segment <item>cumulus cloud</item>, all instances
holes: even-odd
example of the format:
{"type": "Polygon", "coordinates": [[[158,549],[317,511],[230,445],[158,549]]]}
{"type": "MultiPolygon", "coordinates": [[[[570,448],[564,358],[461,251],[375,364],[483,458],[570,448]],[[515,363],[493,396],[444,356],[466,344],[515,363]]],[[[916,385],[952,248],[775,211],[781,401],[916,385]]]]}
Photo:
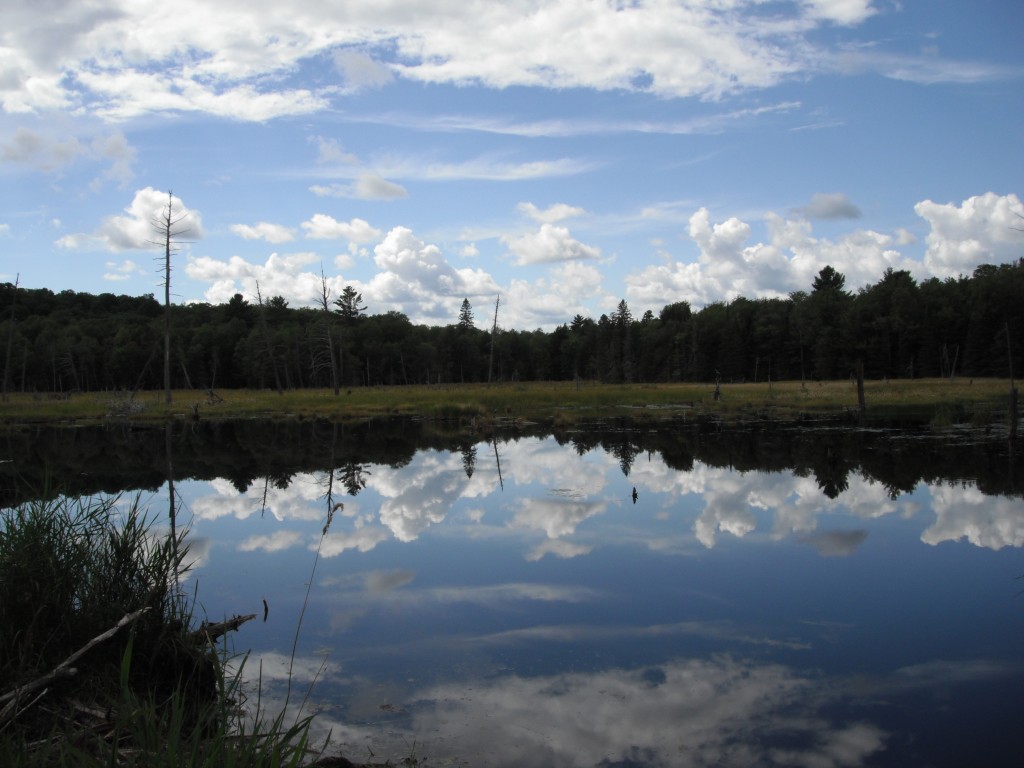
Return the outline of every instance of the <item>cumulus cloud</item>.
{"type": "MultiPolygon", "coordinates": [[[[263,296],[280,295],[290,302],[310,305],[320,293],[322,288],[320,271],[305,270],[310,264],[320,264],[320,256],[309,251],[289,254],[272,253],[263,264],[252,263],[236,255],[224,260],[206,256],[191,256],[185,266],[186,273],[191,279],[211,284],[204,293],[204,299],[212,303],[227,303],[238,292],[251,301],[256,299],[258,289],[263,296]]],[[[327,277],[328,289],[337,294],[343,289],[344,284],[340,277],[327,277]]]]}
{"type": "Polygon", "coordinates": [[[701,208],[692,215],[689,222],[688,234],[699,250],[698,262],[673,261],[666,264],[651,265],[627,277],[627,296],[638,303],[658,307],[678,301],[686,301],[701,307],[713,301],[763,297],[784,297],[793,291],[809,289],[815,275],[826,265],[830,265],[847,276],[847,286],[852,288],[876,282],[887,268],[921,271],[921,264],[905,255],[898,249],[908,241],[904,230],[891,235],[869,230],[856,230],[836,240],[814,237],[811,224],[806,218],[784,218],[776,214],[767,214],[763,220],[769,236],[767,242],[748,244],[753,227],[736,216],[714,223],[707,208],[701,208]]]}
{"type": "MultiPolygon", "coordinates": [[[[115,252],[130,250],[151,250],[162,242],[161,217],[166,216],[169,199],[168,193],[147,187],[136,192],[131,203],[125,209],[125,215],[107,217],[96,232],[89,234],[73,234],[61,238],[56,242],[59,247],[72,249],[85,248],[115,252]]],[[[192,241],[201,239],[204,234],[201,216],[198,211],[188,209],[180,198],[174,197],[171,216],[173,221],[172,231],[179,233],[178,239],[192,241]]]]}
{"type": "Polygon", "coordinates": [[[275,552],[286,550],[301,544],[304,535],[296,531],[277,531],[271,534],[250,536],[237,544],[239,551],[248,552],[252,551],[275,552]]]}
{"type": "Polygon", "coordinates": [[[230,230],[244,239],[251,240],[257,239],[276,244],[288,242],[294,239],[294,230],[282,225],[259,221],[256,225],[234,224],[230,226],[230,230]]]}
{"type": "Polygon", "coordinates": [[[959,206],[954,203],[942,204],[927,200],[918,203],[913,210],[927,221],[931,228],[926,240],[925,264],[933,274],[943,277],[954,277],[961,274],[970,274],[977,265],[984,263],[999,263],[1012,261],[1019,257],[1024,243],[1024,204],[1015,194],[999,195],[993,192],[964,199],[959,206]]]}
{"type": "Polygon", "coordinates": [[[504,236],[502,240],[516,259],[516,263],[521,265],[600,258],[601,252],[599,248],[587,245],[571,237],[568,229],[544,222],[538,231],[517,236],[504,236]]]}
{"type": "Polygon", "coordinates": [[[797,213],[809,219],[835,220],[844,219],[858,219],[863,215],[860,210],[844,193],[815,193],[807,206],[797,209],[797,213]]]}
{"type": "Polygon", "coordinates": [[[603,502],[588,502],[557,499],[525,499],[513,519],[513,525],[543,532],[548,539],[558,539],[573,534],[578,526],[587,519],[606,511],[607,505],[603,502]]]}
{"type": "Polygon", "coordinates": [[[949,486],[931,487],[932,507],[936,515],[936,521],[920,536],[923,542],[934,545],[947,541],[966,540],[976,546],[997,550],[1007,547],[1024,547],[1024,520],[1018,499],[987,496],[974,487],[949,486]]]}
{"type": "Polygon", "coordinates": [[[359,244],[368,243],[380,238],[381,232],[373,227],[365,220],[356,217],[347,222],[341,222],[326,214],[315,214],[307,221],[302,223],[302,227],[306,232],[306,237],[314,239],[345,239],[351,242],[359,244]]]}
{"type": "Polygon", "coordinates": [[[412,716],[415,733],[434,733],[461,746],[469,755],[499,752],[508,763],[544,767],[562,765],[634,764],[639,755],[647,765],[778,764],[834,768],[861,764],[885,748],[885,733],[877,726],[862,722],[831,721],[824,713],[832,699],[845,693],[846,686],[829,686],[778,665],[759,665],[725,658],[681,659],[651,667],[529,677],[510,675],[474,682],[471,697],[462,684],[447,683],[416,692],[416,700],[434,702],[434,707],[418,707],[412,716]]]}
{"type": "Polygon", "coordinates": [[[463,298],[485,295],[492,296],[498,293],[498,288],[491,275],[483,270],[453,267],[447,260],[438,246],[421,241],[409,228],[395,226],[374,249],[374,262],[380,271],[364,286],[363,294],[368,302],[372,299],[386,311],[391,308],[407,313],[414,322],[453,322],[463,298]]]}
{"type": "Polygon", "coordinates": [[[127,259],[119,263],[111,261],[106,262],[105,267],[107,271],[103,275],[104,280],[117,282],[128,280],[133,276],[143,271],[134,261],[127,259]]]}

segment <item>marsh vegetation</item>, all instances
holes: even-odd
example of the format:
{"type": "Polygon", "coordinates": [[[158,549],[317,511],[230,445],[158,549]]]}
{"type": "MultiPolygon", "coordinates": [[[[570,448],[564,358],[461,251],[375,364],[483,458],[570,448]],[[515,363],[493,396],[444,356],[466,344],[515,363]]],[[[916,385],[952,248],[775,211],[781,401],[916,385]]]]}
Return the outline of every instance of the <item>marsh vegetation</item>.
{"type": "Polygon", "coordinates": [[[130,766],[172,768],[187,766],[294,766],[307,756],[306,719],[286,724],[252,708],[240,686],[242,664],[232,673],[225,664],[231,656],[226,634],[240,623],[198,624],[194,598],[183,582],[190,566],[182,531],[169,531],[134,500],[107,499],[73,500],[62,496],[54,501],[30,502],[0,511],[0,680],[0,762],[5,766],[130,766]]]}

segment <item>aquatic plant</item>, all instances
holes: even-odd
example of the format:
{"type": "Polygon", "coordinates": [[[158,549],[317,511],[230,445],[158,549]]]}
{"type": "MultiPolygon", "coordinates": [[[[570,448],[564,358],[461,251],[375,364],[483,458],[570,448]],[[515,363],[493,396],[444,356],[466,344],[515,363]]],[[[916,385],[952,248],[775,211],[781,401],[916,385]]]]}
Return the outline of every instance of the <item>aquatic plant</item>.
{"type": "Polygon", "coordinates": [[[86,766],[297,766],[307,755],[308,717],[286,728],[282,717],[267,720],[257,705],[255,714],[243,712],[240,683],[244,660],[228,673],[229,646],[217,641],[252,616],[192,627],[194,599],[182,590],[180,578],[188,569],[185,529],[158,534],[154,519],[141,507],[138,497],[123,505],[120,498],[60,499],[0,510],[0,681],[0,764],[7,766],[65,765],[86,766]]]}

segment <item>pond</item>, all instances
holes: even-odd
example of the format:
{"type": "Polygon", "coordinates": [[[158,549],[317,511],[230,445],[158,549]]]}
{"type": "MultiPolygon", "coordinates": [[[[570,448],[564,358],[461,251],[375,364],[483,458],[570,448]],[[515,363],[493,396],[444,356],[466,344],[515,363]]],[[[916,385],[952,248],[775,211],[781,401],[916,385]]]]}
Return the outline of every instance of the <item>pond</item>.
{"type": "Polygon", "coordinates": [[[431,766],[906,766],[1019,765],[1024,743],[1019,723],[1024,699],[1024,513],[1022,459],[1003,438],[978,431],[820,421],[734,425],[687,421],[656,429],[611,423],[554,432],[529,427],[485,436],[408,420],[353,427],[319,421],[177,425],[163,429],[36,429],[5,435],[1,504],[9,505],[60,477],[64,493],[140,493],[155,514],[168,508],[168,474],[172,477],[179,525],[187,525],[193,568],[187,578],[209,620],[256,613],[233,637],[265,706],[316,712],[316,732],[353,761],[423,759],[431,766]]]}

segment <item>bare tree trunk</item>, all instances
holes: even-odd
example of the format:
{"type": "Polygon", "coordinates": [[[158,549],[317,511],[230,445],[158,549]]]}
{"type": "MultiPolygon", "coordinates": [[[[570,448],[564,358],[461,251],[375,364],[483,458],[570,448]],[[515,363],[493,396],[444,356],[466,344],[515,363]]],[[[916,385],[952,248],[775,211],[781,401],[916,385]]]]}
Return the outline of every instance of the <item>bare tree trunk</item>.
{"type": "Polygon", "coordinates": [[[260,323],[269,361],[273,371],[276,391],[279,395],[283,393],[281,382],[266,319],[266,308],[263,302],[257,281],[257,297],[260,310],[260,323]]]}
{"type": "Polygon", "coordinates": [[[20,273],[16,277],[13,288],[9,325],[2,384],[2,402],[6,404],[8,401],[8,385],[11,354],[14,336],[15,318],[15,309],[20,273]]]}
{"type": "MultiPolygon", "coordinates": [[[[167,404],[172,403],[171,384],[170,351],[171,351],[170,312],[171,231],[169,223],[166,229],[165,250],[165,279],[164,283],[165,291],[164,324],[164,367],[163,371],[165,398],[167,404]]],[[[170,220],[171,201],[169,202],[167,220],[170,220]]]]}
{"type": "Polygon", "coordinates": [[[1015,384],[1012,354],[1012,347],[1008,320],[1004,323],[1006,333],[1010,387],[1008,411],[1009,429],[1009,440],[1015,440],[1017,435],[1018,409],[1018,391],[1015,384]]]}
{"type": "Polygon", "coordinates": [[[500,302],[500,294],[496,299],[495,313],[490,342],[490,354],[488,374],[488,385],[492,382],[494,355],[495,339],[497,328],[498,311],[500,302]]]}
{"type": "Polygon", "coordinates": [[[334,350],[332,327],[332,313],[330,309],[330,296],[322,266],[321,267],[321,294],[319,298],[322,311],[324,312],[324,324],[330,364],[331,385],[335,396],[339,396],[339,385],[338,368],[334,350]]]}
{"type": "Polygon", "coordinates": [[[165,403],[172,403],[171,384],[171,313],[170,298],[171,276],[171,257],[175,250],[175,241],[189,231],[175,228],[186,218],[185,212],[175,216],[173,192],[168,191],[168,204],[161,214],[153,219],[151,223],[160,237],[160,241],[152,241],[164,248],[163,267],[165,296],[164,313],[164,363],[163,378],[165,397],[165,403]]]}
{"type": "Polygon", "coordinates": [[[864,413],[866,409],[866,404],[864,390],[864,365],[862,360],[858,360],[856,364],[857,388],[858,408],[861,413],[864,413]]]}

